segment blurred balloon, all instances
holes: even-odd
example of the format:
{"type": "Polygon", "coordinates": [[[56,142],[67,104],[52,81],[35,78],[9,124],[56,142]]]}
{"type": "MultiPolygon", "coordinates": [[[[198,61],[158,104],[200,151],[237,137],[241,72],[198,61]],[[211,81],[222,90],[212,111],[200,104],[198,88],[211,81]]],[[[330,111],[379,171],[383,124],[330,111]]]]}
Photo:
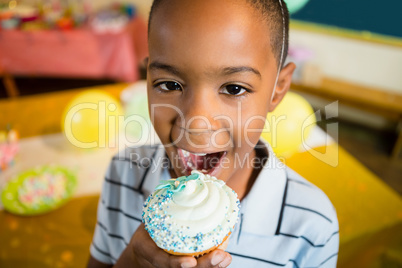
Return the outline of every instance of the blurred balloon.
{"type": "Polygon", "coordinates": [[[301,9],[307,4],[309,0],[284,0],[287,6],[290,13],[292,14],[297,12],[301,9]]]}
{"type": "Polygon", "coordinates": [[[110,95],[99,90],[88,90],[79,94],[67,104],[63,113],[61,124],[63,130],[68,140],[74,145],[81,148],[90,148],[112,146],[116,144],[115,138],[118,136],[118,130],[119,120],[118,116],[123,115],[122,109],[118,101],[110,95]]]}
{"type": "Polygon", "coordinates": [[[311,131],[316,124],[316,120],[313,108],[311,106],[302,96],[292,92],[288,92],[285,96],[281,103],[277,106],[275,110],[267,115],[267,120],[263,131],[262,136],[272,147],[275,153],[279,156],[288,156],[298,151],[300,147],[308,137],[311,131]]]}

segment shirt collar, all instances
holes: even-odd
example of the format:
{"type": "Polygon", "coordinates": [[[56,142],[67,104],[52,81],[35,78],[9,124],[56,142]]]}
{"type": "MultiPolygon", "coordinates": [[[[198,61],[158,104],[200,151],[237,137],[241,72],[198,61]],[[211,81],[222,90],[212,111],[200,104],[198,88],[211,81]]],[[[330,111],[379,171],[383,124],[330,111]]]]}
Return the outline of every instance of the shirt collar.
{"type": "Polygon", "coordinates": [[[241,231],[258,235],[275,235],[278,226],[285,194],[286,182],[287,182],[286,167],[275,155],[270,145],[261,140],[260,141],[259,145],[263,144],[268,150],[268,158],[253,185],[250,191],[247,195],[241,202],[242,224],[241,231]]]}

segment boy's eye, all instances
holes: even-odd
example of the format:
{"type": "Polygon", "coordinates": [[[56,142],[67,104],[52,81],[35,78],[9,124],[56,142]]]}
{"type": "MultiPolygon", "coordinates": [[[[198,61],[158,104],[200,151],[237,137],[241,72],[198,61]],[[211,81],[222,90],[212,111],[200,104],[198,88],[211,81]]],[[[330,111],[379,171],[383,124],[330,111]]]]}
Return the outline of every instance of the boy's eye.
{"type": "Polygon", "coordinates": [[[223,93],[226,94],[237,96],[243,95],[243,94],[247,92],[247,91],[244,87],[237,85],[228,85],[223,88],[223,93]]]}
{"type": "Polygon", "coordinates": [[[181,90],[182,88],[180,84],[176,82],[170,81],[165,81],[167,82],[162,82],[157,85],[158,86],[163,90],[168,91],[172,91],[181,90]]]}

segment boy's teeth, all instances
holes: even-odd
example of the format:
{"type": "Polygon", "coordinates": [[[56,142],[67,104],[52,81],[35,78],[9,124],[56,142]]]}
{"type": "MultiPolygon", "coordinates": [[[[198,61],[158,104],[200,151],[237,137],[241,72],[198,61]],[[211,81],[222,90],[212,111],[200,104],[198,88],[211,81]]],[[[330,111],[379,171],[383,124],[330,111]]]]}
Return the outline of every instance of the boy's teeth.
{"type": "Polygon", "coordinates": [[[190,157],[190,153],[191,154],[198,156],[204,156],[208,154],[204,153],[191,153],[187,151],[183,149],[182,148],[183,156],[187,158],[188,157],[190,157]]]}
{"type": "Polygon", "coordinates": [[[204,156],[208,154],[204,153],[193,153],[194,155],[199,156],[204,156]]]}

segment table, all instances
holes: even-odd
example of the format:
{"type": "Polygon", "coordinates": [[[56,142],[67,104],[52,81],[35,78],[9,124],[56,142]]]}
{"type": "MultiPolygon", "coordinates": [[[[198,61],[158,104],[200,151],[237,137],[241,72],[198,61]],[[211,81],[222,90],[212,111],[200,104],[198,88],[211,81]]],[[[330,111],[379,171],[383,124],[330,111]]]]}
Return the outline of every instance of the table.
{"type": "Polygon", "coordinates": [[[126,83],[120,83],[111,85],[86,88],[74,89],[61,92],[54,92],[37,95],[27,96],[22,96],[17,98],[5,99],[0,100],[0,129],[5,130],[9,125],[20,133],[20,137],[24,138],[33,136],[44,135],[61,132],[61,120],[64,109],[68,102],[74,98],[78,94],[86,90],[95,89],[106,92],[117,99],[120,99],[120,92],[130,85],[126,83]]]}
{"type": "MultiPolygon", "coordinates": [[[[15,166],[0,175],[0,186],[14,174],[36,165],[51,163],[65,165],[77,171],[79,182],[78,190],[74,198],[64,206],[57,210],[41,216],[27,217],[15,216],[0,209],[0,267],[34,267],[84,267],[88,257],[88,251],[96,221],[96,209],[104,171],[111,156],[116,152],[117,148],[89,151],[78,151],[71,148],[60,133],[28,137],[21,140],[21,152],[19,161],[15,166]]],[[[340,226],[340,240],[339,267],[396,267],[401,264],[402,240],[402,201],[400,196],[337,144],[333,142],[322,147],[322,142],[316,142],[313,147],[315,154],[308,151],[297,153],[285,160],[286,164],[322,189],[329,197],[337,210],[340,226]],[[325,155],[329,151],[328,157],[337,157],[337,164],[333,166],[326,163],[317,154],[325,155]]],[[[58,118],[53,115],[63,109],[63,102],[82,90],[76,90],[68,92],[63,92],[33,96],[11,101],[0,101],[0,113],[11,115],[21,107],[32,107],[40,116],[35,122],[42,125],[39,130],[47,127],[57,132],[58,118]],[[49,113],[49,102],[53,113],[49,113]]],[[[8,119],[21,126],[20,131],[30,129],[27,120],[32,118],[14,116],[8,119]]],[[[101,88],[116,95],[128,85],[124,84],[101,88]]],[[[0,116],[0,126],[4,124],[5,118],[0,116]]],[[[316,137],[321,135],[315,132],[316,137]]]]}
{"type": "Polygon", "coordinates": [[[148,54],[147,41],[147,25],[140,17],[136,17],[121,31],[113,33],[97,33],[87,27],[65,31],[57,30],[42,30],[34,31],[6,30],[0,31],[0,74],[32,76],[86,78],[107,78],[119,81],[130,82],[138,80],[139,76],[138,67],[148,54]]]}

